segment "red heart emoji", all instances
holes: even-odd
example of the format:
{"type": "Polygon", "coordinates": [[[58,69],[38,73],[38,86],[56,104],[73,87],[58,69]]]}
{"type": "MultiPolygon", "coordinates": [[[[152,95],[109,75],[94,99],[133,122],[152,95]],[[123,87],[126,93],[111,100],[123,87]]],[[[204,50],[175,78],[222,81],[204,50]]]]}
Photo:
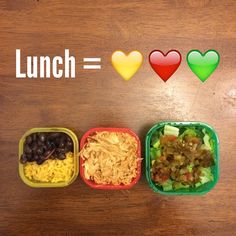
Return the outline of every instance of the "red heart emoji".
{"type": "Polygon", "coordinates": [[[168,51],[166,55],[161,51],[159,50],[155,50],[151,52],[149,56],[149,62],[154,71],[160,76],[162,80],[166,82],[174,73],[178,68],[181,62],[182,58],[180,52],[179,52],[176,50],[172,50],[168,51]]]}

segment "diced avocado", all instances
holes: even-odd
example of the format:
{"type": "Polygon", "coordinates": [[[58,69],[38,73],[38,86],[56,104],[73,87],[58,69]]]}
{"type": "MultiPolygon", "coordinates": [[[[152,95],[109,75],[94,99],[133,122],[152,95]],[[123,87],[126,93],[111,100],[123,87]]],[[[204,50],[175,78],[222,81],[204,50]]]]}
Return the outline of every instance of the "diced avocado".
{"type": "Polygon", "coordinates": [[[169,179],[163,183],[162,186],[164,191],[168,191],[173,190],[172,182],[173,181],[169,179]]]}
{"type": "Polygon", "coordinates": [[[200,181],[202,184],[212,181],[213,181],[214,178],[212,172],[211,173],[211,168],[209,167],[207,168],[201,168],[201,172],[200,181]]]}
{"type": "Polygon", "coordinates": [[[185,189],[191,187],[189,185],[185,185],[181,183],[175,183],[174,186],[175,191],[176,190],[181,189],[185,189]]]}
{"type": "Polygon", "coordinates": [[[160,139],[159,139],[153,144],[153,148],[154,146],[157,150],[159,148],[160,144],[160,139]]]}
{"type": "Polygon", "coordinates": [[[202,183],[201,182],[197,182],[195,185],[195,187],[198,187],[202,185],[202,183]]]}

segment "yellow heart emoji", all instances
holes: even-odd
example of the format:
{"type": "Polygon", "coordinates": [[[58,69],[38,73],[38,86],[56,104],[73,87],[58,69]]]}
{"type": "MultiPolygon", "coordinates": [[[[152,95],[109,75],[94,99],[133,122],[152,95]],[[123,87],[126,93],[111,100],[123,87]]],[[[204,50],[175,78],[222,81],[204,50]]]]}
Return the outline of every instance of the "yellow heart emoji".
{"type": "Polygon", "coordinates": [[[134,51],[130,52],[127,56],[124,52],[120,51],[115,51],[112,55],[111,59],[113,67],[114,67],[117,72],[121,75],[123,79],[128,80],[137,72],[141,65],[143,61],[143,57],[141,53],[138,51],[134,51]]]}

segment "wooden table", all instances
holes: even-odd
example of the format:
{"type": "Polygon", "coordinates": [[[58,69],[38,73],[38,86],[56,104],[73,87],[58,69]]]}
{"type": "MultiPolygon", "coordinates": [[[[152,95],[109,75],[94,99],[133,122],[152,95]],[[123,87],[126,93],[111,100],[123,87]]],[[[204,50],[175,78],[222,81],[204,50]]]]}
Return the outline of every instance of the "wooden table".
{"type": "Polygon", "coordinates": [[[0,179],[0,236],[15,235],[221,235],[236,235],[236,107],[236,56],[236,2],[232,0],[206,0],[114,1],[104,0],[98,1],[86,0],[82,1],[10,0],[0,0],[0,106],[1,110],[0,121],[0,148],[1,152],[0,179]],[[90,128],[99,126],[128,127],[134,130],[141,138],[144,159],[144,141],[146,133],[152,125],[162,120],[193,121],[202,121],[210,124],[217,130],[220,140],[220,181],[211,192],[201,197],[182,196],[168,197],[155,193],[150,189],[146,180],[143,165],[142,178],[135,187],[128,191],[97,191],[90,188],[79,178],[69,187],[52,189],[34,189],[25,185],[18,176],[18,142],[25,131],[33,127],[63,126],[72,129],[80,137],[90,128]],[[77,70],[75,79],[16,79],[15,60],[15,51],[18,47],[22,51],[22,70],[24,70],[27,55],[63,56],[66,48],[75,56],[77,70]],[[198,49],[204,52],[209,49],[216,49],[221,55],[220,65],[208,80],[203,84],[191,71],[186,64],[186,54],[192,49],[198,49]],[[171,49],[177,49],[181,52],[183,60],[177,72],[165,83],[154,73],[148,62],[148,55],[154,48],[166,52],[171,49]],[[127,52],[137,49],[144,55],[144,63],[138,72],[129,82],[125,82],[112,68],[110,60],[112,52],[119,49],[127,52]],[[83,70],[83,57],[102,57],[102,70],[83,70]]]}

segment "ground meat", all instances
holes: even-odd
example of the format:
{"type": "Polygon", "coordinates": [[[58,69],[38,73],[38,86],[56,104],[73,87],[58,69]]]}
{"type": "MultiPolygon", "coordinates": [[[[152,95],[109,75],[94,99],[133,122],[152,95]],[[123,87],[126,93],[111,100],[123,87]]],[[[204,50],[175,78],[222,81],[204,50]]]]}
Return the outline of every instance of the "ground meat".
{"type": "Polygon", "coordinates": [[[162,136],[160,140],[161,145],[162,155],[159,159],[154,162],[152,168],[152,178],[155,182],[160,184],[164,182],[170,178],[176,182],[180,182],[184,184],[193,185],[198,182],[199,182],[201,174],[201,167],[211,167],[214,163],[213,153],[209,150],[203,149],[201,148],[202,142],[200,138],[187,136],[183,140],[179,140],[175,138],[170,139],[170,138],[166,136],[162,136]],[[187,168],[192,165],[192,169],[191,171],[187,168]]]}

